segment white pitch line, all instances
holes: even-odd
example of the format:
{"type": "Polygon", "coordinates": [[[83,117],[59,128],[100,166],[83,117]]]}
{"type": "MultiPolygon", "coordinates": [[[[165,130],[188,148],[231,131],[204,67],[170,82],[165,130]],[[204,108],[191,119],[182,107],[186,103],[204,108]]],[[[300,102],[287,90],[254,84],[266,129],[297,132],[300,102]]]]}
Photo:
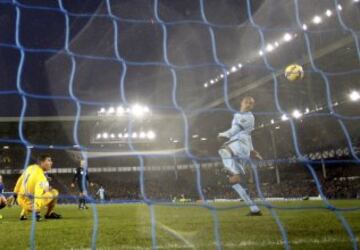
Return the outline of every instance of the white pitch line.
{"type": "MultiPolygon", "coordinates": [[[[283,246],[284,242],[280,240],[276,241],[243,241],[238,243],[230,242],[222,243],[222,247],[234,249],[253,247],[279,246],[283,246]]],[[[290,245],[299,245],[304,243],[317,245],[329,243],[347,243],[351,244],[350,239],[338,238],[322,238],[318,239],[301,239],[289,241],[290,245]]],[[[156,249],[195,249],[194,245],[190,243],[179,234],[170,228],[158,222],[156,223],[161,225],[164,229],[170,233],[176,233],[173,235],[185,242],[187,245],[176,244],[158,245],[156,249]]],[[[153,248],[149,247],[131,245],[121,245],[114,247],[98,247],[97,250],[116,250],[120,249],[129,250],[150,250],[153,248]]],[[[210,244],[199,244],[198,247],[215,248],[215,243],[210,244]]],[[[71,248],[71,250],[92,250],[89,248],[71,248]]],[[[360,241],[357,237],[355,241],[360,241]]]]}
{"type": "Polygon", "coordinates": [[[166,231],[178,239],[184,242],[185,243],[187,248],[195,249],[195,247],[192,243],[187,240],[180,234],[171,228],[157,221],[157,223],[155,224],[159,225],[159,227],[166,231]]]}

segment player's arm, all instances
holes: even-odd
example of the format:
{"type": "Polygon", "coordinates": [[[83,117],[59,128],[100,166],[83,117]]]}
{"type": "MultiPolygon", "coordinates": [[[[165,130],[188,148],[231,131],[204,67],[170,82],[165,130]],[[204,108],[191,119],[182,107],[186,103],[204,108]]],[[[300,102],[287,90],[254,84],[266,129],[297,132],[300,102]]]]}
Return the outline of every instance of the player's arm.
{"type": "Polygon", "coordinates": [[[250,158],[256,160],[261,160],[263,159],[259,152],[255,150],[253,146],[252,140],[250,137],[250,158]]]}
{"type": "Polygon", "coordinates": [[[230,138],[235,135],[241,131],[246,130],[248,130],[254,127],[254,116],[244,117],[239,114],[235,114],[233,119],[232,126],[229,130],[223,132],[218,135],[219,137],[223,137],[230,138]]]}
{"type": "Polygon", "coordinates": [[[7,202],[8,206],[10,207],[15,204],[17,197],[17,196],[20,191],[21,186],[23,182],[24,176],[24,172],[18,179],[15,186],[13,191],[14,193],[14,194],[8,197],[7,202]]]}
{"type": "Polygon", "coordinates": [[[253,159],[257,160],[261,160],[263,159],[259,152],[255,150],[251,150],[250,153],[250,157],[253,159]]]}
{"type": "Polygon", "coordinates": [[[87,170],[86,179],[88,183],[91,187],[94,186],[94,183],[90,181],[89,174],[87,170]]]}
{"type": "Polygon", "coordinates": [[[218,134],[218,137],[226,138],[230,138],[234,135],[240,132],[240,131],[239,127],[235,125],[238,115],[239,114],[235,114],[233,119],[231,128],[230,129],[225,131],[218,134]]]}
{"type": "Polygon", "coordinates": [[[78,171],[76,168],[75,173],[73,177],[72,184],[71,182],[71,187],[75,187],[75,183],[78,179],[78,171]]]}

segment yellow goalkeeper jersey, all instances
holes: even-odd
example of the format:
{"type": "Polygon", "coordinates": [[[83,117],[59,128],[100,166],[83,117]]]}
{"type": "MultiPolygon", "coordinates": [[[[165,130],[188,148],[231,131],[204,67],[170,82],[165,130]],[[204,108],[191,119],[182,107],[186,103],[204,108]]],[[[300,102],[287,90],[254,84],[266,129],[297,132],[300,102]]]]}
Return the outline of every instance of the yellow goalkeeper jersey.
{"type": "Polygon", "coordinates": [[[49,183],[43,171],[37,163],[32,165],[28,166],[21,176],[19,178],[13,191],[18,194],[18,199],[21,199],[27,203],[32,201],[32,197],[34,197],[35,201],[34,205],[36,210],[40,209],[43,205],[43,200],[42,195],[49,191],[49,183]]]}

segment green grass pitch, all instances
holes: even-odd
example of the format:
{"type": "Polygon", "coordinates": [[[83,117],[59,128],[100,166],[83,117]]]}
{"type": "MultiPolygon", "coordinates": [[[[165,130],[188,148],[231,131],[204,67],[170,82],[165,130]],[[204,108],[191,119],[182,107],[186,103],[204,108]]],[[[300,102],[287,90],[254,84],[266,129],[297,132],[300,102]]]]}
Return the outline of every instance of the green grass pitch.
{"type": "MultiPolygon", "coordinates": [[[[178,207],[172,207],[155,205],[154,210],[157,224],[156,228],[158,249],[215,249],[214,226],[211,213],[207,208],[185,205],[178,207]]],[[[99,224],[97,240],[97,249],[111,250],[116,249],[151,249],[151,232],[149,208],[143,204],[117,204],[115,205],[97,205],[99,224]]],[[[283,210],[275,209],[288,233],[291,249],[352,249],[352,245],[348,236],[333,212],[323,209],[283,210]]],[[[237,208],[229,210],[218,210],[219,228],[222,249],[283,249],[282,239],[275,221],[266,208],[262,208],[264,215],[260,217],[247,217],[248,208],[237,208]]],[[[92,210],[78,210],[75,205],[59,205],[56,210],[64,216],[63,220],[52,221],[46,220],[36,223],[36,249],[90,249],[92,232],[93,218],[92,210]]],[[[29,249],[29,244],[31,221],[18,221],[18,215],[20,211],[19,207],[2,209],[0,213],[4,217],[0,222],[0,249],[29,249]]],[[[360,211],[342,213],[344,214],[358,240],[360,234],[360,211]]],[[[321,201],[290,201],[272,203],[278,206],[322,206],[321,201]]],[[[354,200],[332,201],[334,205],[341,207],[360,207],[360,201],[354,200]]],[[[216,206],[222,208],[236,205],[240,203],[217,203],[216,206]]]]}

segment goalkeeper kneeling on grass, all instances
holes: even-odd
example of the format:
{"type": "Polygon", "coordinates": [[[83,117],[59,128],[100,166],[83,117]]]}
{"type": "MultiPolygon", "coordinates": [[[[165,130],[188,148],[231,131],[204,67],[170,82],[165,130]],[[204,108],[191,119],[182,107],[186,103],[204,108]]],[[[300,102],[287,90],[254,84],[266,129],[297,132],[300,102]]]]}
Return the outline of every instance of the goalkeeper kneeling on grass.
{"type": "Polygon", "coordinates": [[[14,196],[9,197],[8,204],[12,204],[16,198],[18,203],[22,209],[20,216],[20,220],[27,220],[28,216],[31,216],[33,209],[36,214],[36,219],[37,221],[41,220],[40,210],[45,207],[48,209],[45,215],[45,219],[60,219],[61,215],[58,214],[53,211],[57,202],[58,192],[56,189],[52,189],[49,185],[49,183],[45,175],[45,172],[50,170],[53,163],[50,155],[46,154],[38,156],[37,164],[29,165],[19,178],[14,189],[14,196]]]}

